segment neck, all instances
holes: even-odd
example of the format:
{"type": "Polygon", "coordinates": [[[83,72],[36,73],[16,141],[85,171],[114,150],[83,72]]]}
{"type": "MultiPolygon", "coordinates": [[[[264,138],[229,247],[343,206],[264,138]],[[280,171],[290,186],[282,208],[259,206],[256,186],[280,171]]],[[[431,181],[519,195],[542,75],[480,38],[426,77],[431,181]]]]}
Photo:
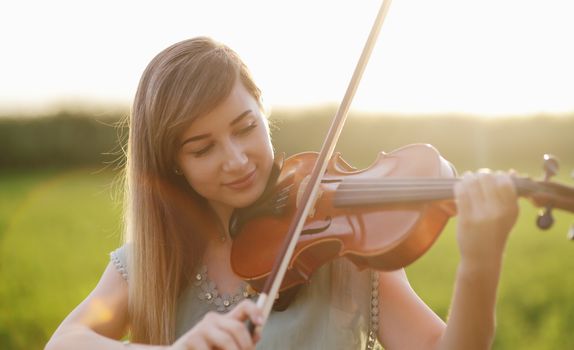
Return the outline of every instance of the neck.
{"type": "Polygon", "coordinates": [[[222,204],[218,202],[211,202],[210,200],[209,204],[212,209],[213,210],[218,221],[219,231],[217,236],[212,239],[214,241],[221,242],[225,242],[230,240],[229,231],[228,227],[229,221],[233,212],[234,208],[230,206],[222,204]]]}

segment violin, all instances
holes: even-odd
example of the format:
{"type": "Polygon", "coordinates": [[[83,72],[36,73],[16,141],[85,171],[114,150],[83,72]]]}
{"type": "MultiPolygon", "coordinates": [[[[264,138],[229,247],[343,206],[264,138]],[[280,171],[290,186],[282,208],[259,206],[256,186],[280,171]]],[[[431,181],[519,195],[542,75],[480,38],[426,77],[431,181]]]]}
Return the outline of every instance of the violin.
{"type": "MultiPolygon", "coordinates": [[[[427,144],[413,144],[388,153],[381,152],[373,164],[362,170],[353,169],[337,152],[332,156],[320,182],[318,194],[304,225],[280,288],[283,292],[304,284],[318,268],[336,258],[346,257],[361,269],[394,270],[407,266],[425,253],[437,239],[450,217],[456,214],[453,187],[458,180],[454,167],[440,155],[436,149],[427,144]]],[[[234,240],[231,253],[231,264],[235,273],[250,284],[257,291],[261,290],[279,252],[295,210],[300,205],[302,191],[306,186],[311,169],[316,162],[317,152],[304,152],[283,160],[279,158],[280,165],[273,171],[265,193],[251,206],[235,211],[230,221],[229,231],[234,240]]],[[[552,207],[574,212],[574,188],[548,181],[550,173],[544,181],[535,181],[525,177],[513,177],[517,195],[532,199],[535,204],[547,208],[547,212],[538,219],[540,228],[549,228],[549,211],[552,207]]],[[[547,171],[556,171],[556,159],[548,157],[546,163],[547,171]]],[[[277,310],[285,307],[285,302],[273,307],[277,310]]]]}
{"type": "MultiPolygon", "coordinates": [[[[340,155],[333,152],[347,116],[352,101],[389,8],[391,0],[383,0],[345,93],[318,154],[303,153],[287,159],[278,165],[270,178],[270,186],[252,206],[235,211],[229,223],[229,232],[234,239],[231,251],[231,264],[234,271],[260,293],[256,303],[266,319],[272,308],[279,310],[289,305],[301,285],[308,280],[316,269],[334,258],[345,256],[359,267],[389,270],[400,268],[410,263],[428,250],[448,221],[457,212],[453,200],[453,187],[457,180],[455,170],[434,148],[424,145],[407,146],[388,154],[381,153],[373,165],[363,170],[357,170],[345,162],[340,155]]],[[[541,183],[524,178],[515,178],[517,194],[532,198],[538,203],[545,206],[548,214],[554,207],[574,212],[574,188],[545,182],[541,183]]],[[[540,227],[549,226],[552,220],[550,215],[543,215],[539,221],[540,227]]],[[[247,326],[252,335],[255,328],[253,322],[249,321],[247,326]]]]}

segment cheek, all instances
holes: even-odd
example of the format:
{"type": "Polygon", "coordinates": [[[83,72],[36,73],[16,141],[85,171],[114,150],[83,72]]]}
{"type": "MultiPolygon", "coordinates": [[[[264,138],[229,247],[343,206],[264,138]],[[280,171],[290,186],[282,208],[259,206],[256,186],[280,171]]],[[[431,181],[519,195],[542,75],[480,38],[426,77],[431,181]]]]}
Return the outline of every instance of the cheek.
{"type": "Polygon", "coordinates": [[[205,194],[209,192],[217,183],[216,173],[210,165],[209,162],[203,162],[189,161],[183,164],[182,169],[184,172],[185,177],[189,185],[199,194],[205,197],[205,194]]]}
{"type": "Polygon", "coordinates": [[[213,176],[207,176],[207,174],[203,174],[202,172],[198,173],[197,172],[192,175],[187,175],[186,178],[188,183],[194,191],[198,193],[201,197],[210,197],[210,193],[212,192],[215,185],[215,181],[213,176]]]}
{"type": "Polygon", "coordinates": [[[265,153],[267,155],[272,159],[274,154],[268,128],[266,127],[261,129],[260,133],[258,136],[258,140],[259,146],[258,148],[261,153],[265,153]]]}

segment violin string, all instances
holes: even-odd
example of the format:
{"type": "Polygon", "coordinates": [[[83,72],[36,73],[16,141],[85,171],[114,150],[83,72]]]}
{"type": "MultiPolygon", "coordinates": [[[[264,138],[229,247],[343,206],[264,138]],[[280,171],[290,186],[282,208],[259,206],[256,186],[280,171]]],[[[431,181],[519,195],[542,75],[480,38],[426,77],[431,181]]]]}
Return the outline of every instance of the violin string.
{"type": "Polygon", "coordinates": [[[394,179],[391,178],[387,179],[362,179],[344,180],[340,182],[340,187],[345,186],[360,186],[383,185],[393,185],[393,186],[402,184],[417,185],[446,185],[444,184],[452,185],[459,181],[458,179],[436,179],[400,178],[394,179]]]}
{"type": "Polygon", "coordinates": [[[395,193],[391,195],[382,195],[378,193],[369,192],[365,193],[354,194],[336,195],[334,199],[335,205],[339,206],[355,204],[366,204],[370,203],[374,204],[379,203],[379,204],[397,202],[408,202],[423,201],[445,199],[449,199],[453,197],[452,191],[433,191],[435,192],[417,193],[395,193]]]}
{"type": "Polygon", "coordinates": [[[335,192],[337,195],[356,194],[363,194],[361,193],[379,195],[387,193],[388,194],[398,194],[396,193],[414,194],[415,195],[423,193],[444,192],[448,192],[453,193],[453,187],[417,187],[405,186],[403,187],[388,187],[361,189],[346,189],[338,190],[335,192]]]}
{"type": "Polygon", "coordinates": [[[408,177],[391,177],[371,178],[373,177],[365,178],[358,177],[352,178],[346,178],[341,181],[346,182],[355,182],[376,181],[415,181],[419,180],[424,181],[440,181],[455,182],[461,180],[458,178],[454,178],[432,177],[423,177],[412,176],[408,177]]]}
{"type": "Polygon", "coordinates": [[[341,193],[345,192],[364,191],[371,191],[369,190],[378,191],[382,190],[387,191],[399,191],[418,190],[416,191],[425,190],[431,190],[442,189],[446,190],[453,189],[453,186],[449,185],[448,186],[442,185],[430,185],[424,184],[418,185],[406,185],[392,186],[387,184],[385,185],[377,184],[379,185],[365,186],[353,186],[339,187],[336,191],[341,193]]]}
{"type": "Polygon", "coordinates": [[[452,196],[452,187],[456,179],[450,179],[438,178],[434,179],[420,178],[388,178],[384,179],[354,179],[350,181],[345,180],[337,188],[336,193],[339,198],[350,198],[349,195],[353,198],[368,196],[391,196],[396,199],[397,193],[400,195],[405,192],[409,193],[405,195],[419,197],[423,195],[431,196],[443,196],[444,191],[452,196]],[[415,190],[416,194],[410,194],[415,190]]]}
{"type": "Polygon", "coordinates": [[[337,193],[336,196],[340,198],[349,198],[361,196],[373,197],[382,196],[411,196],[432,195],[436,194],[439,195],[445,193],[449,194],[453,194],[453,190],[448,190],[438,190],[416,191],[417,192],[409,191],[363,191],[343,192],[337,193]]]}
{"type": "Polygon", "coordinates": [[[405,198],[410,197],[415,198],[425,196],[437,196],[448,195],[453,196],[453,191],[444,191],[430,191],[422,193],[405,193],[397,192],[399,193],[373,192],[347,193],[346,194],[336,195],[336,198],[384,198],[380,194],[386,194],[391,195],[388,197],[397,198],[405,198]]]}
{"type": "Polygon", "coordinates": [[[395,184],[370,184],[372,185],[350,186],[340,186],[335,190],[340,191],[367,190],[387,189],[411,189],[415,190],[426,189],[452,189],[455,187],[450,184],[395,184]]]}
{"type": "Polygon", "coordinates": [[[379,204],[395,202],[408,202],[429,200],[446,199],[453,197],[453,185],[458,179],[446,178],[448,179],[440,178],[433,179],[423,178],[396,178],[374,179],[362,179],[346,179],[338,186],[335,196],[335,201],[336,205],[342,205],[363,204],[368,203],[375,204],[379,204]]]}

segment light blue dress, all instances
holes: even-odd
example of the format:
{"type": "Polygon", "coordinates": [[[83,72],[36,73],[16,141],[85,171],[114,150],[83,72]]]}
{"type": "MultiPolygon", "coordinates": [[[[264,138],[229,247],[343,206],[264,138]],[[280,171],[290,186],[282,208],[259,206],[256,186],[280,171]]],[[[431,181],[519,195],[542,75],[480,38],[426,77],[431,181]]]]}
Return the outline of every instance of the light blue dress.
{"type": "MultiPolygon", "coordinates": [[[[348,349],[366,349],[380,347],[375,341],[373,331],[378,325],[378,281],[376,275],[369,270],[359,271],[346,259],[339,259],[324,266],[314,273],[309,283],[301,288],[294,302],[284,311],[272,311],[262,333],[261,339],[256,346],[257,350],[268,349],[323,349],[327,350],[348,349]]],[[[178,301],[176,324],[176,337],[181,336],[199,322],[208,311],[224,312],[221,297],[217,297],[216,287],[206,277],[205,271],[198,271],[196,282],[185,289],[178,301]]],[[[124,245],[111,253],[111,260],[122,275],[129,283],[126,249],[124,245]]]]}

